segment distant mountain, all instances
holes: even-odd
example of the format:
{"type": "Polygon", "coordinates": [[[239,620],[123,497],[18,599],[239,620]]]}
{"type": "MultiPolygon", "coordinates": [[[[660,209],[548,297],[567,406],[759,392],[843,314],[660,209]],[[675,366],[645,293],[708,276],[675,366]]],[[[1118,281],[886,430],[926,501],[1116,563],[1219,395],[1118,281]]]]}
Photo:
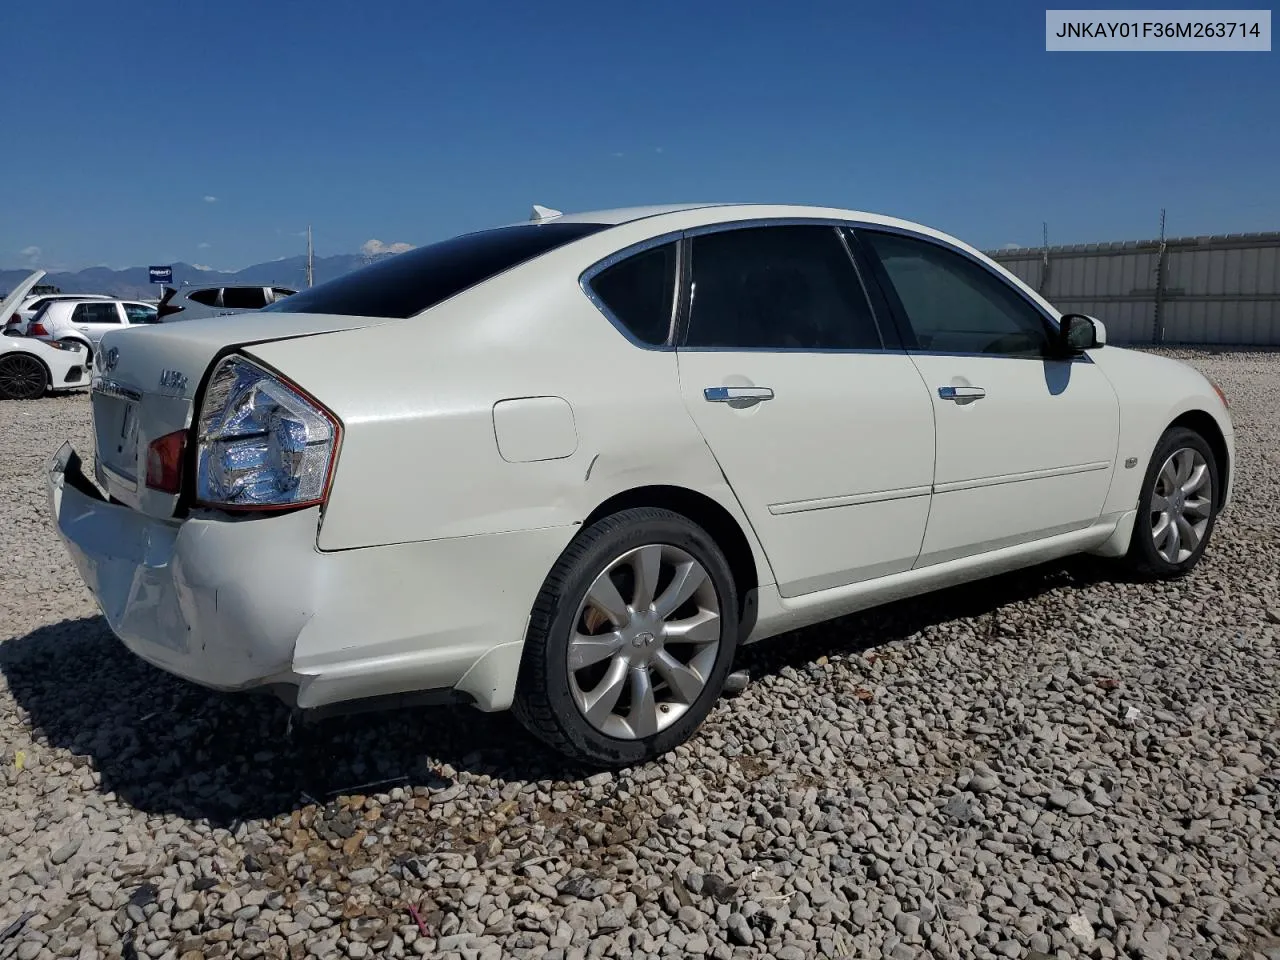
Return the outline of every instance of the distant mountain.
{"type": "MultiPolygon", "coordinates": [[[[266,263],[256,264],[234,272],[204,270],[186,263],[173,263],[173,285],[178,286],[186,282],[192,285],[207,285],[236,283],[284,286],[301,290],[306,284],[306,257],[300,255],[266,263]]],[[[147,266],[115,270],[104,267],[95,267],[73,272],[49,272],[39,283],[55,286],[65,293],[98,293],[125,298],[158,297],[160,285],[149,283],[147,266]]],[[[364,265],[368,261],[361,255],[352,254],[314,258],[314,282],[318,284],[347,273],[364,265]]],[[[20,269],[0,270],[0,296],[26,278],[31,271],[20,269]]]]}

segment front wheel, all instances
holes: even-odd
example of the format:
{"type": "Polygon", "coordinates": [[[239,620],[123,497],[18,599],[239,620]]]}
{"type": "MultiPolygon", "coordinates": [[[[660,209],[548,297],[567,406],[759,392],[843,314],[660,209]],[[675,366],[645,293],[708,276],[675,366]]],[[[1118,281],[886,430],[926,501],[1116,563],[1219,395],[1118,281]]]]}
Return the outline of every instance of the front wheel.
{"type": "Polygon", "coordinates": [[[1201,435],[1189,429],[1177,427],[1167,431],[1157,445],[1145,475],[1126,563],[1136,574],[1161,579],[1171,579],[1183,576],[1196,566],[1205,551],[1214,527],[1219,496],[1219,469],[1213,452],[1201,435]]]}
{"type": "Polygon", "coordinates": [[[564,552],[544,583],[531,617],[514,707],[515,714],[526,728],[568,758],[591,765],[618,768],[654,759],[689,738],[704,720],[721,692],[736,650],[739,624],[737,588],[722,550],[702,528],[680,514],[655,508],[634,508],[604,518],[581,532],[564,552]]]}
{"type": "Polygon", "coordinates": [[[29,354],[14,352],[0,359],[0,399],[31,400],[42,398],[49,385],[49,376],[43,364],[37,359],[29,354]]]}

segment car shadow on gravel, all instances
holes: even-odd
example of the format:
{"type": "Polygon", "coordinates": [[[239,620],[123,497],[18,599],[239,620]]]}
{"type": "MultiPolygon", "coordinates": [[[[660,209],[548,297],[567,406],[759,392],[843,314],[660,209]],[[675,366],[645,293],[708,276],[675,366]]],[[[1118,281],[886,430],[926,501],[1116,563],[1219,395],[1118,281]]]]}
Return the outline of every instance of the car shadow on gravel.
{"type": "MultiPolygon", "coordinates": [[[[510,781],[574,781],[595,771],[573,766],[529,736],[508,713],[486,714],[469,707],[427,707],[335,717],[289,731],[290,712],[273,697],[213,693],[170,676],[130,654],[113,637],[101,616],[49,625],[0,644],[0,669],[36,743],[26,749],[26,776],[38,777],[42,767],[66,759],[41,755],[42,744],[68,751],[82,778],[97,775],[96,786],[82,779],[84,787],[108,792],[143,812],[206,819],[216,825],[278,815],[344,793],[375,793],[395,786],[448,786],[441,765],[510,781]]],[[[752,645],[740,652],[739,663],[754,679],[825,656],[851,653],[909,637],[925,627],[962,617],[979,616],[1056,589],[1086,587],[1111,573],[1084,559],[1033,568],[868,611],[752,645]]]]}

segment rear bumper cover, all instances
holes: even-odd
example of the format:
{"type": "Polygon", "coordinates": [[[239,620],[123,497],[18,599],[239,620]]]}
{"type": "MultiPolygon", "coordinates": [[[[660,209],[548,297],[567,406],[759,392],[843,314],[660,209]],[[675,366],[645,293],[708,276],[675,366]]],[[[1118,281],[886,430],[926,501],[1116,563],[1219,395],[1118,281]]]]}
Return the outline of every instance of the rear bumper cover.
{"type": "Polygon", "coordinates": [[[211,515],[164,521],[107,501],[82,471],[79,455],[65,443],[46,467],[49,502],[58,533],[115,635],[136,655],[162,669],[212,689],[291,688],[288,699],[305,709],[350,701],[449,688],[472,697],[481,709],[498,710],[510,707],[529,613],[545,576],[577,528],[562,527],[331,552],[316,549],[319,507],[245,521],[211,515]]]}

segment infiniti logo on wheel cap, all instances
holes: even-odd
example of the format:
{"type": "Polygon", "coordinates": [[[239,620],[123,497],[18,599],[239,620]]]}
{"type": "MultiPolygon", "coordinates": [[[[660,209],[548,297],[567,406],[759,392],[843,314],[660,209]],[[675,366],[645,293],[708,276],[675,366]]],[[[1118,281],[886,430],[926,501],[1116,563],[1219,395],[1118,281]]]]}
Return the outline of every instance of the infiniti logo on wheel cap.
{"type": "Polygon", "coordinates": [[[634,647],[645,647],[650,646],[654,643],[655,639],[654,635],[649,632],[641,632],[636,635],[633,640],[634,647]]]}

